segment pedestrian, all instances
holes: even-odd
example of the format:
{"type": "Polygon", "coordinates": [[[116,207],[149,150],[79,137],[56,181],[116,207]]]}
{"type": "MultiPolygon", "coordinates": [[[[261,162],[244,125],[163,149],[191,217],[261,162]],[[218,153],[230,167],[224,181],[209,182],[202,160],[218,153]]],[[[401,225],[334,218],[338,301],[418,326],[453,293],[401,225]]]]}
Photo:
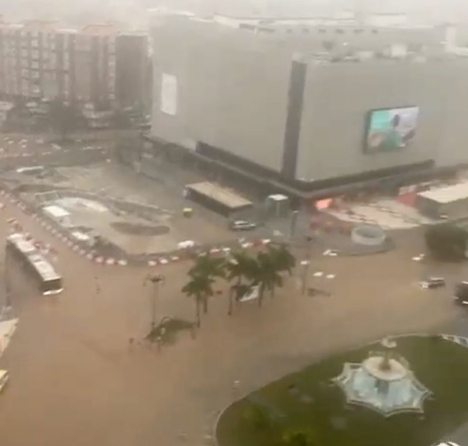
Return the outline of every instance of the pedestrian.
{"type": "Polygon", "coordinates": [[[95,277],[96,285],[96,294],[100,294],[101,290],[100,283],[99,285],[98,279],[99,278],[95,277]]]}
{"type": "Polygon", "coordinates": [[[135,338],[131,337],[129,339],[129,348],[131,351],[134,344],[134,339],[135,338]]]}

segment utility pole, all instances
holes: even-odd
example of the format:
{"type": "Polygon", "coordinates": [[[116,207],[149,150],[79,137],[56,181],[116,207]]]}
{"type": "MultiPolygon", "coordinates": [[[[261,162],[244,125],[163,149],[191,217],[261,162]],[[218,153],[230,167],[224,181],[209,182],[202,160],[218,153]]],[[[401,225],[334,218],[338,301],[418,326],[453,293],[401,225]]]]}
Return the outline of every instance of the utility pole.
{"type": "Polygon", "coordinates": [[[295,235],[296,231],[297,222],[299,214],[299,212],[298,210],[294,210],[291,216],[290,227],[290,239],[293,239],[295,235]]]}
{"type": "Polygon", "coordinates": [[[301,265],[303,266],[302,281],[302,285],[301,294],[304,295],[306,291],[308,279],[308,274],[310,262],[311,252],[311,247],[312,237],[307,235],[306,239],[307,243],[306,248],[306,253],[305,260],[301,261],[301,265]]]}
{"type": "Polygon", "coordinates": [[[8,247],[5,247],[4,271],[5,288],[5,292],[6,306],[9,310],[11,307],[11,288],[10,284],[9,265],[9,260],[8,247]]]}
{"type": "Polygon", "coordinates": [[[165,278],[160,273],[156,275],[152,275],[148,276],[145,280],[144,285],[149,281],[154,288],[153,293],[151,297],[151,332],[153,332],[156,327],[156,312],[157,300],[159,296],[159,288],[160,284],[164,283],[165,278]]]}

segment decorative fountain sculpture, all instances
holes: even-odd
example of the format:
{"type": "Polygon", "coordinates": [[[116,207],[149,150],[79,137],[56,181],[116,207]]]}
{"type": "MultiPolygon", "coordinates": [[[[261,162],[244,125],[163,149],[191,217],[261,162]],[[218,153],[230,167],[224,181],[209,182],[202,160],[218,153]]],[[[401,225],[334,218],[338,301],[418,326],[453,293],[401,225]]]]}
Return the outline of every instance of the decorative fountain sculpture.
{"type": "Polygon", "coordinates": [[[399,413],[410,412],[422,413],[424,400],[432,393],[422,384],[418,381],[411,370],[407,361],[395,352],[396,342],[390,339],[385,339],[381,342],[384,351],[371,353],[362,363],[345,363],[342,373],[332,380],[344,391],[347,403],[366,407],[380,413],[386,417],[399,413]]]}

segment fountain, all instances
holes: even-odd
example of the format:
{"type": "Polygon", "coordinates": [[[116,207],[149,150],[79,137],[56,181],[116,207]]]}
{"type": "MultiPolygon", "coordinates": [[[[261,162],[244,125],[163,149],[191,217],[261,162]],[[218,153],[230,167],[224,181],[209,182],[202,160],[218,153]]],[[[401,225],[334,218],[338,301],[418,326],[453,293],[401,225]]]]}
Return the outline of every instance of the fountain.
{"type": "Polygon", "coordinates": [[[391,339],[384,339],[381,344],[384,350],[377,352],[373,352],[361,363],[345,363],[342,373],[332,380],[344,391],[347,403],[362,406],[373,410],[387,417],[398,413],[411,412],[423,413],[423,402],[431,393],[413,374],[407,361],[395,352],[396,342],[391,339]]]}

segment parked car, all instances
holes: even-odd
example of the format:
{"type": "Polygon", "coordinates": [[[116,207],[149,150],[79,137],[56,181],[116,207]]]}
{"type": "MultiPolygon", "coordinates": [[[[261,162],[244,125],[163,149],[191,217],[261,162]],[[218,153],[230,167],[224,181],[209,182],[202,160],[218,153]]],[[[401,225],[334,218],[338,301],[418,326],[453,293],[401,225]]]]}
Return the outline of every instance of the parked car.
{"type": "Polygon", "coordinates": [[[9,375],[7,371],[5,370],[0,370],[0,392],[2,391],[8,381],[9,377],[9,375]]]}
{"type": "Polygon", "coordinates": [[[421,282],[421,287],[429,289],[440,288],[445,286],[445,279],[441,277],[428,277],[427,279],[421,282]]]}
{"type": "Polygon", "coordinates": [[[460,305],[464,306],[468,306],[468,282],[464,281],[459,283],[458,283],[455,288],[454,295],[455,302],[460,305]]]}
{"type": "Polygon", "coordinates": [[[233,220],[235,221],[231,221],[229,226],[231,230],[236,231],[246,231],[255,229],[258,226],[254,223],[249,221],[243,220],[233,220]]]}

